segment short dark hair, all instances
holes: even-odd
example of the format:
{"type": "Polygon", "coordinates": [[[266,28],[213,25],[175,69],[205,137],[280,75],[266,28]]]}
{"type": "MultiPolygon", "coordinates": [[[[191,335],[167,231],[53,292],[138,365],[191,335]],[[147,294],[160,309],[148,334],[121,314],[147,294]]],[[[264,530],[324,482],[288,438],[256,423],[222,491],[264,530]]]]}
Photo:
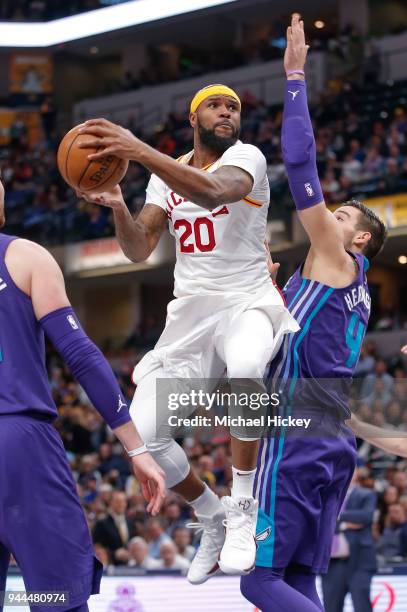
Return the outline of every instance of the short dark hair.
{"type": "Polygon", "coordinates": [[[351,199],[343,204],[342,206],[349,206],[357,209],[360,213],[359,221],[357,227],[358,230],[370,232],[371,238],[365,246],[362,253],[370,260],[374,258],[382,249],[387,237],[387,229],[385,225],[377,215],[369,208],[361,202],[355,199],[351,199]]]}

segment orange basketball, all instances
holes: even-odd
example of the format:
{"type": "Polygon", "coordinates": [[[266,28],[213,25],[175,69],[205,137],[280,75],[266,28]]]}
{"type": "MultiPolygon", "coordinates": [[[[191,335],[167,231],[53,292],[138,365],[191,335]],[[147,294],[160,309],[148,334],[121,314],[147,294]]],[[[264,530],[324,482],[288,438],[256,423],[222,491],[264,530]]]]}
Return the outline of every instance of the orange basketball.
{"type": "Polygon", "coordinates": [[[122,180],[126,173],[128,168],[128,162],[110,154],[100,160],[94,161],[88,160],[87,155],[97,152],[97,149],[83,149],[79,148],[79,144],[94,139],[94,136],[87,134],[79,134],[78,131],[84,124],[81,124],[71,129],[64,137],[59,146],[57,154],[57,162],[59,170],[65,181],[73,188],[83,192],[92,192],[99,193],[108,191],[122,180]]]}

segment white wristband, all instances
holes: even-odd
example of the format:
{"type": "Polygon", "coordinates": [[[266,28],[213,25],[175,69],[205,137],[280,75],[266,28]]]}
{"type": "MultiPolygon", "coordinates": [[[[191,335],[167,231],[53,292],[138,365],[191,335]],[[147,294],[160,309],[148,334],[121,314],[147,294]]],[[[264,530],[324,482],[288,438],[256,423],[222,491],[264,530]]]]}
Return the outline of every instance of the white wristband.
{"type": "Polygon", "coordinates": [[[144,445],[133,450],[127,452],[129,457],[133,457],[137,456],[146,452],[148,452],[148,450],[145,444],[144,445]]]}

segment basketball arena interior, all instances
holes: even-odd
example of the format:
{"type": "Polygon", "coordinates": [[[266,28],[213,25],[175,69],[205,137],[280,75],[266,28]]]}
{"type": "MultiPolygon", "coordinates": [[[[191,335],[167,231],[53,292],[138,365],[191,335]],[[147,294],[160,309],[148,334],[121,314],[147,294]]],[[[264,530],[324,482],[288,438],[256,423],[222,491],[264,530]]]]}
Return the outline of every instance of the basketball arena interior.
{"type": "MultiPolygon", "coordinates": [[[[222,83],[234,89],[240,97],[242,117],[241,141],[257,146],[266,158],[270,197],[266,235],[273,261],[280,264],[276,283],[282,288],[305,256],[310,245],[293,204],[281,151],[281,132],[285,77],[283,59],[291,13],[298,11],[304,21],[309,50],[306,68],[308,98],[316,142],[317,166],[325,201],[331,210],[352,199],[362,201],[382,219],[388,228],[388,240],[367,275],[372,301],[370,321],[355,374],[359,385],[371,391],[360,411],[367,422],[394,432],[407,432],[407,355],[401,351],[407,343],[407,3],[403,0],[199,0],[165,2],[161,0],[1,0],[0,5],[0,170],[5,191],[6,223],[3,232],[37,242],[50,251],[62,269],[70,300],[86,332],[108,359],[130,404],[134,393],[133,368],[156,343],[164,327],[168,303],[173,299],[175,242],[166,230],[153,253],[142,263],[133,263],[124,255],[116,238],[112,208],[87,202],[68,185],[58,169],[56,153],[61,140],[71,128],[93,118],[104,118],[124,127],[157,150],[176,159],[193,148],[188,108],[195,93],[209,84],[222,83]]],[[[238,576],[218,576],[199,586],[190,585],[185,577],[199,542],[199,534],[185,526],[194,519],[191,508],[170,491],[158,516],[152,519],[123,449],[50,343],[46,355],[50,384],[59,415],[55,425],[63,441],[99,560],[104,568],[100,594],[89,598],[90,611],[253,612],[257,609],[241,595],[238,576]],[[105,524],[111,512],[125,517],[125,526],[112,535],[105,524]]],[[[373,612],[407,612],[407,461],[358,438],[358,484],[377,493],[372,528],[378,568],[372,580],[371,597],[373,612]]],[[[190,427],[178,439],[199,476],[220,496],[228,494],[232,476],[228,431],[221,428],[214,436],[190,427]]],[[[144,166],[132,161],[120,186],[131,215],[137,215],[144,205],[149,173],[144,166]]],[[[15,559],[9,567],[7,590],[25,589],[15,559]]],[[[348,593],[342,610],[357,612],[348,593]]]]}

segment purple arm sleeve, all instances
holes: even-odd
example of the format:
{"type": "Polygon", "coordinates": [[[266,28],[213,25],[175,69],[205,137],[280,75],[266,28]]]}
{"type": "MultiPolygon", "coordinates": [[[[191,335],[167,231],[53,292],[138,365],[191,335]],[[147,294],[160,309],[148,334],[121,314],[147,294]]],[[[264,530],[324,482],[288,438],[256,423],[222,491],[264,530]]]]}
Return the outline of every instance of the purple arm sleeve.
{"type": "Polygon", "coordinates": [[[306,83],[301,80],[288,80],[286,85],[282,131],[282,151],[290,188],[297,210],[302,210],[313,206],[323,201],[324,199],[318,176],[316,160],[316,146],[307,100],[306,83]]]}
{"type": "Polygon", "coordinates": [[[91,402],[112,429],[124,424],[130,421],[129,411],[113,372],[103,354],[89,338],[82,328],[72,307],[65,307],[50,313],[42,318],[39,322],[46,335],[63,358],[74,376],[85,390],[91,402]]]}

